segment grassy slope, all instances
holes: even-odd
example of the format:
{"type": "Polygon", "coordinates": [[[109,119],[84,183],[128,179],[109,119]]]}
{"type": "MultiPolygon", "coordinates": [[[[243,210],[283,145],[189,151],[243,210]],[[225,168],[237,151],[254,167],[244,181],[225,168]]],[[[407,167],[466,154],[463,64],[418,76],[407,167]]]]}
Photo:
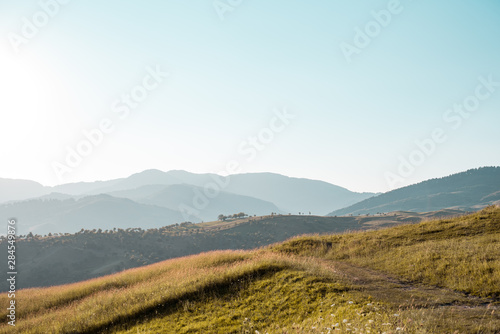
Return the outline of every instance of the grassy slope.
{"type": "MultiPolygon", "coordinates": [[[[395,225],[407,222],[418,222],[432,215],[455,215],[461,212],[443,211],[442,212],[422,214],[401,212],[384,216],[354,217],[282,216],[255,217],[224,222],[214,222],[199,224],[184,224],[146,231],[137,229],[127,231],[122,229],[112,233],[92,231],[70,235],[51,237],[44,237],[18,241],[19,279],[18,288],[49,286],[76,282],[118,272],[122,270],[146,265],[172,258],[196,254],[208,251],[230,249],[251,249],[268,245],[299,235],[314,233],[339,233],[348,230],[369,229],[395,225]]],[[[0,291],[8,291],[7,282],[0,282],[0,291]]],[[[0,253],[6,253],[6,243],[0,244],[0,253]]]]}
{"type": "MultiPolygon", "coordinates": [[[[500,283],[500,208],[489,208],[481,212],[460,218],[433,221],[381,230],[329,236],[300,237],[261,250],[212,252],[168,261],[85,282],[50,288],[20,290],[17,295],[19,323],[15,328],[2,324],[0,328],[1,333],[151,333],[278,333],[327,333],[335,329],[361,333],[403,332],[418,333],[475,333],[496,333],[500,328],[499,305],[500,283]]],[[[7,305],[6,294],[1,294],[0,305],[7,305]]],[[[0,317],[6,319],[4,308],[0,317]]]]}
{"type": "Polygon", "coordinates": [[[416,281],[448,288],[485,297],[489,296],[500,297],[500,209],[485,209],[479,213],[452,219],[427,222],[414,225],[407,225],[366,233],[355,233],[311,238],[301,237],[276,246],[276,250],[295,254],[319,256],[326,259],[346,261],[357,265],[369,267],[396,275],[410,281],[416,281]]]}

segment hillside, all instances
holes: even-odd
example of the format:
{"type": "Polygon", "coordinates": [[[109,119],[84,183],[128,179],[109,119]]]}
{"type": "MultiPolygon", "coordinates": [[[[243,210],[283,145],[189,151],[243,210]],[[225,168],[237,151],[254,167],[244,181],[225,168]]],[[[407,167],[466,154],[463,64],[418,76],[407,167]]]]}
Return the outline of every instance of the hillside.
{"type": "MultiPolygon", "coordinates": [[[[500,326],[500,208],[490,207],[478,213],[453,219],[438,220],[374,231],[325,236],[300,237],[259,250],[247,251],[218,251],[163,262],[76,284],[39,289],[19,290],[16,295],[18,321],[15,328],[6,324],[6,309],[2,310],[0,333],[293,333],[327,333],[332,331],[370,333],[497,333],[500,326]]],[[[7,305],[7,294],[1,294],[1,305],[7,305]]]]}
{"type": "Polygon", "coordinates": [[[156,206],[136,203],[128,199],[117,198],[107,195],[100,195],[81,198],[77,200],[71,198],[63,200],[53,199],[37,199],[0,205],[0,217],[17,217],[18,225],[17,234],[37,233],[41,234],[56,233],[73,233],[83,229],[102,229],[125,228],[132,226],[141,226],[145,228],[159,227],[183,221],[183,217],[179,212],[156,206]]]}
{"type": "Polygon", "coordinates": [[[473,211],[500,201],[500,167],[483,167],[441,178],[433,179],[391,191],[365,200],[345,208],[333,211],[328,215],[373,214],[380,212],[388,212],[400,210],[418,212],[436,211],[446,208],[460,209],[466,211],[473,211]]]}
{"type": "MultiPolygon", "coordinates": [[[[316,233],[341,233],[349,230],[372,229],[406,223],[413,223],[435,216],[449,216],[463,214],[463,212],[446,211],[429,214],[400,213],[384,216],[360,217],[275,216],[255,217],[222,222],[218,221],[199,224],[188,224],[174,225],[153,229],[121,229],[87,230],[80,233],[45,237],[36,236],[32,238],[18,240],[18,248],[17,255],[19,259],[18,272],[19,272],[18,287],[44,286],[74,282],[117,272],[126,269],[157,262],[164,260],[213,250],[242,249],[250,249],[269,245],[298,235],[316,233]]],[[[5,282],[0,285],[0,291],[7,291],[5,282]]],[[[0,251],[6,252],[5,243],[0,246],[0,251]]]]}
{"type": "MultiPolygon", "coordinates": [[[[126,269],[154,263],[163,260],[215,250],[238,249],[250,249],[269,245],[298,235],[316,233],[339,233],[351,230],[365,230],[407,223],[414,223],[433,217],[459,215],[464,212],[450,211],[419,214],[401,212],[385,216],[361,217],[274,216],[249,218],[220,222],[210,222],[199,224],[184,224],[145,230],[139,228],[108,230],[87,230],[80,233],[23,239],[18,240],[19,274],[18,287],[30,287],[69,283],[114,273],[126,269]]],[[[3,282],[0,286],[0,291],[5,291],[7,285],[3,282]]],[[[3,243],[0,250],[7,251],[3,243]]]]}
{"type": "Polygon", "coordinates": [[[168,186],[154,185],[145,186],[130,190],[119,191],[110,193],[115,196],[129,198],[139,203],[154,205],[174,210],[183,212],[183,220],[197,222],[202,221],[209,221],[217,218],[220,213],[226,214],[242,212],[252,215],[265,215],[273,212],[281,214],[280,209],[270,202],[247,196],[239,195],[221,191],[214,198],[207,198],[204,194],[203,188],[185,184],[176,184],[168,186]]]}

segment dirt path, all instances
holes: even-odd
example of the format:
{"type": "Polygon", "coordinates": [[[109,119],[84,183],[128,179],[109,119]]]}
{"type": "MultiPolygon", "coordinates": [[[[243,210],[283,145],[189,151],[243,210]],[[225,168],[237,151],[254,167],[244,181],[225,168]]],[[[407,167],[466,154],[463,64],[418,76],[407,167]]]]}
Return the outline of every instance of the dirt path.
{"type": "MultiPolygon", "coordinates": [[[[389,304],[402,310],[413,310],[417,312],[425,312],[425,310],[433,310],[433,314],[440,314],[439,319],[429,319],[437,324],[442,323],[459,321],[465,325],[484,323],[484,333],[500,333],[500,300],[472,296],[449,289],[415,283],[408,283],[386,274],[378,271],[344,262],[336,261],[321,260],[329,268],[348,282],[354,289],[358,289],[378,300],[389,304]]],[[[459,333],[473,333],[467,330],[459,333]]]]}
{"type": "Polygon", "coordinates": [[[405,282],[387,274],[378,271],[344,262],[336,262],[330,261],[334,271],[339,274],[352,284],[356,288],[366,292],[377,298],[388,302],[401,301],[413,301],[413,305],[420,305],[478,307],[490,307],[490,309],[500,309],[500,300],[488,298],[481,298],[469,295],[449,289],[415,283],[411,283],[405,282]]]}

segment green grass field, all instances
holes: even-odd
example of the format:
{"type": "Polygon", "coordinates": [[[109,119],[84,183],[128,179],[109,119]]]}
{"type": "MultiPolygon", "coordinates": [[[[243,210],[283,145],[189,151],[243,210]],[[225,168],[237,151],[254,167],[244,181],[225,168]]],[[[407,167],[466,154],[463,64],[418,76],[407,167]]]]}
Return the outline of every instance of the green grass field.
{"type": "MultiPolygon", "coordinates": [[[[268,333],[500,333],[500,208],[490,207],[480,212],[459,218],[436,220],[373,231],[323,236],[303,236],[264,248],[250,251],[218,251],[170,260],[104,277],[79,283],[48,288],[19,290],[17,294],[17,327],[6,325],[6,307],[2,307],[1,333],[268,333]]],[[[8,305],[7,294],[1,294],[1,305],[8,305]]]]}

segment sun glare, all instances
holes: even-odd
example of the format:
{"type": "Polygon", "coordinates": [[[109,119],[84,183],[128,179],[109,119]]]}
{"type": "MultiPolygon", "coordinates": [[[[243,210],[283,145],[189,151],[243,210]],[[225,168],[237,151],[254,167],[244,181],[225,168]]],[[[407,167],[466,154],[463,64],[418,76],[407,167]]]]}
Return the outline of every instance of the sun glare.
{"type": "Polygon", "coordinates": [[[8,56],[0,53],[0,109],[1,113],[0,130],[0,141],[3,143],[0,146],[0,153],[3,154],[16,150],[23,142],[37,139],[32,137],[33,130],[42,111],[40,104],[43,99],[43,86],[42,81],[34,63],[30,63],[28,58],[17,59],[13,56],[8,56]]]}

